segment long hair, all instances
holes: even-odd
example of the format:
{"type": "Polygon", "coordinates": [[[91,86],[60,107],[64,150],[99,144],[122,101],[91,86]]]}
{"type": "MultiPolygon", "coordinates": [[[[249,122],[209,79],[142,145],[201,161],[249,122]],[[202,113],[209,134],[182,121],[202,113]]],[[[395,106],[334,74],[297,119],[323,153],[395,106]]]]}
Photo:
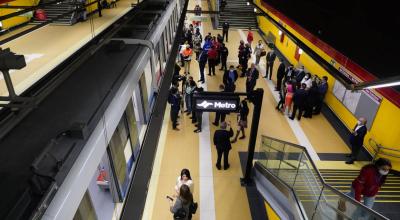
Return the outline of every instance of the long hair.
{"type": "Polygon", "coordinates": [[[180,187],[179,196],[182,200],[183,204],[187,204],[193,200],[193,196],[191,192],[190,193],[190,188],[186,185],[184,184],[180,187]]]}
{"type": "Polygon", "coordinates": [[[185,175],[186,175],[186,177],[190,180],[192,180],[190,173],[190,171],[189,170],[185,168],[186,169],[182,169],[180,177],[181,175],[181,178],[180,178],[182,181],[182,176],[185,175]]]}

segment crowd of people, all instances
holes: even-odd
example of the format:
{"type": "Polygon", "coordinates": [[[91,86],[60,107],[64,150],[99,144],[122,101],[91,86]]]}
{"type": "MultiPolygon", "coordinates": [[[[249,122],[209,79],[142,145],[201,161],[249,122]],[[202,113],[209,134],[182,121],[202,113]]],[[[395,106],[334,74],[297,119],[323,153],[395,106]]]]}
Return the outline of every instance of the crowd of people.
{"type": "MultiPolygon", "coordinates": [[[[210,33],[203,37],[200,31],[198,23],[190,24],[184,29],[180,51],[179,61],[175,66],[175,72],[168,100],[171,105],[171,117],[173,129],[179,131],[178,124],[179,112],[185,112],[196,126],[194,133],[202,132],[202,112],[195,111],[195,105],[193,97],[196,93],[200,93],[205,90],[200,86],[205,82],[205,69],[208,64],[208,73],[209,77],[216,76],[216,67],[220,65],[219,71],[223,71],[222,82],[219,86],[219,92],[235,92],[238,77],[246,77],[245,86],[248,93],[254,90],[260,74],[268,80],[272,80],[272,75],[276,74],[276,84],[275,91],[279,93],[279,100],[276,109],[286,115],[293,121],[296,117],[299,121],[302,117],[309,118],[320,113],[324,98],[328,90],[328,77],[324,76],[321,78],[306,71],[303,66],[296,68],[291,64],[286,63],[270,45],[271,50],[267,51],[262,41],[258,41],[256,45],[252,46],[254,38],[250,27],[247,34],[247,42],[241,40],[237,49],[238,64],[226,66],[229,50],[224,43],[228,43],[229,23],[225,22],[222,26],[222,33],[214,36],[210,33]],[[190,67],[193,55],[199,66],[200,78],[197,83],[191,75],[190,67]],[[266,69],[265,73],[261,73],[259,64],[265,55],[266,69]],[[273,65],[278,57],[280,63],[275,74],[273,65]],[[248,66],[252,53],[255,57],[255,63],[250,63],[250,67],[248,66]],[[180,70],[183,66],[184,74],[180,75],[180,70]]],[[[214,133],[213,142],[217,150],[218,157],[215,165],[218,170],[222,170],[222,156],[224,170],[229,169],[229,152],[236,140],[246,138],[247,119],[249,112],[248,103],[252,102],[251,97],[247,97],[240,102],[237,114],[237,123],[232,124],[226,120],[226,112],[216,112],[213,125],[219,127],[214,133]],[[236,135],[232,126],[236,124],[236,135]]],[[[192,213],[189,206],[192,200],[193,185],[189,171],[185,170],[178,179],[176,190],[177,201],[171,204],[171,212],[177,213],[179,208],[185,209],[186,213],[192,213]]],[[[374,169],[379,170],[375,174],[383,178],[377,189],[384,183],[386,172],[391,166],[390,162],[379,160],[374,166],[363,168],[358,178],[353,182],[352,191],[349,195],[359,200],[360,196],[360,184],[364,184],[360,181],[367,171],[374,169]]],[[[359,122],[353,130],[350,140],[352,147],[349,164],[354,163],[361,148],[366,131],[366,122],[365,118],[360,118],[359,122]]],[[[365,197],[374,194],[366,192],[365,197]]],[[[192,218],[189,214],[187,219],[192,218]]]]}

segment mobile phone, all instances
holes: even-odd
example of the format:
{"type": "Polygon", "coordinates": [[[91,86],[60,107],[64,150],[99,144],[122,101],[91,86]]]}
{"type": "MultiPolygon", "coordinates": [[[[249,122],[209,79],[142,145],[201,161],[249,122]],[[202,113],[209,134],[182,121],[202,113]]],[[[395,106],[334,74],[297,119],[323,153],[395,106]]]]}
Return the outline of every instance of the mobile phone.
{"type": "Polygon", "coordinates": [[[173,198],[167,195],[166,198],[172,201],[173,201],[173,198]]]}

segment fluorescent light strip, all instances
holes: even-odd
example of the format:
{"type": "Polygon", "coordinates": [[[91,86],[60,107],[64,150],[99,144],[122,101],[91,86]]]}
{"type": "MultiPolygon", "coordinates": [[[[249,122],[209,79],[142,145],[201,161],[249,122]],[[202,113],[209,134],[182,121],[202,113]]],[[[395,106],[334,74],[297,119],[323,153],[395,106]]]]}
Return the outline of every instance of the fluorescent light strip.
{"type": "Polygon", "coordinates": [[[385,83],[376,85],[367,86],[366,89],[373,89],[387,87],[397,86],[400,85],[400,81],[396,81],[396,82],[385,83]]]}

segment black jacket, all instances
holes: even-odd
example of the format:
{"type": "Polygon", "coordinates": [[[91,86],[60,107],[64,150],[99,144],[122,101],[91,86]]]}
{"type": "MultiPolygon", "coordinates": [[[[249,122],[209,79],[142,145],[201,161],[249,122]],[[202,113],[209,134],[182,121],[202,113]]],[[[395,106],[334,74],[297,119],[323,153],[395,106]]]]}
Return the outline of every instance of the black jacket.
{"type": "MultiPolygon", "coordinates": [[[[223,82],[225,86],[227,84],[230,70],[229,69],[225,71],[223,77],[223,82]]],[[[233,70],[234,74],[234,83],[238,78],[238,74],[236,70],[233,70]]]]}
{"type": "Polygon", "coordinates": [[[352,145],[361,146],[363,145],[364,138],[367,132],[367,127],[365,125],[360,127],[356,132],[355,129],[357,128],[357,124],[353,129],[353,133],[350,136],[350,142],[352,145]]]}
{"type": "Polygon", "coordinates": [[[299,89],[294,93],[293,100],[294,104],[298,106],[304,106],[306,102],[307,98],[307,91],[303,89],[299,89]]]}
{"type": "Polygon", "coordinates": [[[267,53],[266,58],[267,62],[269,63],[273,63],[275,61],[276,57],[276,56],[275,52],[270,51],[270,52],[267,53]]]}
{"type": "Polygon", "coordinates": [[[227,47],[221,47],[219,53],[220,51],[221,59],[226,60],[228,56],[229,52],[227,47]]]}
{"type": "Polygon", "coordinates": [[[283,62],[279,65],[277,72],[277,77],[278,79],[282,79],[285,77],[286,71],[285,73],[285,68],[286,68],[283,62]]]}
{"type": "Polygon", "coordinates": [[[295,78],[298,84],[299,83],[300,83],[305,76],[305,71],[301,70],[300,71],[296,73],[296,77],[295,78]]]}
{"type": "Polygon", "coordinates": [[[253,70],[252,72],[250,67],[247,72],[247,76],[249,77],[250,75],[251,79],[250,80],[246,79],[246,84],[251,85],[255,85],[257,80],[259,77],[259,73],[257,69],[255,67],[254,72],[253,70]]]}
{"type": "Polygon", "coordinates": [[[220,129],[215,131],[213,139],[213,142],[217,149],[222,150],[229,150],[231,149],[231,145],[230,138],[233,137],[234,133],[232,129],[231,127],[229,131],[220,129]]]}
{"type": "Polygon", "coordinates": [[[227,32],[229,29],[229,23],[228,22],[224,22],[222,26],[224,32],[227,32]]]}

